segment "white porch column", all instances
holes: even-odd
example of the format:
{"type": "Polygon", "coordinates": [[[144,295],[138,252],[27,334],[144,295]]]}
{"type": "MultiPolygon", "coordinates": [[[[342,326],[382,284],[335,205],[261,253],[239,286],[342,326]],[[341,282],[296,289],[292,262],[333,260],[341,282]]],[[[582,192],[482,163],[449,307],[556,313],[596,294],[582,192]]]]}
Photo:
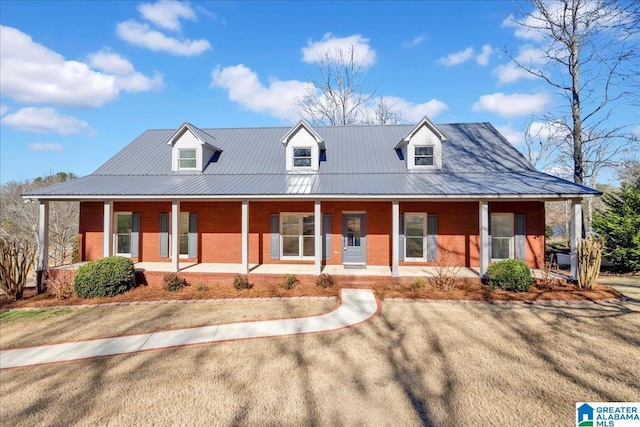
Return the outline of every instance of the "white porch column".
{"type": "Polygon", "coordinates": [[[578,275],[578,251],[582,236],[582,199],[573,199],[571,207],[570,241],[570,247],[571,275],[573,279],[577,279],[578,275]]]}
{"type": "Polygon", "coordinates": [[[391,244],[392,250],[392,277],[399,277],[399,231],[400,227],[399,220],[399,201],[395,200],[392,203],[392,240],[391,244]]]}
{"type": "Polygon", "coordinates": [[[320,275],[322,270],[321,261],[322,263],[322,220],[321,203],[318,199],[314,203],[314,232],[315,254],[315,262],[314,275],[320,275]]]}
{"type": "Polygon", "coordinates": [[[248,274],[249,272],[249,210],[249,202],[246,200],[242,200],[242,217],[241,224],[242,222],[241,234],[242,244],[241,242],[242,260],[242,274],[248,274]]]}
{"type": "Polygon", "coordinates": [[[171,227],[171,263],[172,261],[171,270],[173,272],[179,272],[179,225],[180,203],[179,199],[172,202],[171,227]]]}
{"type": "Polygon", "coordinates": [[[489,233],[489,216],[488,201],[480,201],[479,206],[480,249],[480,265],[479,272],[481,277],[485,279],[489,263],[490,246],[489,233]]]}
{"type": "Polygon", "coordinates": [[[38,271],[43,271],[48,267],[49,250],[49,201],[45,200],[41,200],[39,204],[39,258],[38,271]]]}
{"type": "Polygon", "coordinates": [[[107,257],[112,255],[112,249],[113,235],[112,228],[113,202],[111,201],[104,201],[103,218],[103,257],[107,257]]]}

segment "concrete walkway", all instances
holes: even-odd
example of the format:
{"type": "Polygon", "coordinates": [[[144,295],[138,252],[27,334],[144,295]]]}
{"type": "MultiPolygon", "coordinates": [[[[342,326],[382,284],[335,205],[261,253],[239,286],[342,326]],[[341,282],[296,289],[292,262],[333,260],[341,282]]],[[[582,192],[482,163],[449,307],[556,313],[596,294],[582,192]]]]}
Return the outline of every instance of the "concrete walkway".
{"type": "Polygon", "coordinates": [[[341,305],[335,310],[325,314],[309,317],[224,324],[102,339],[89,340],[0,351],[0,369],[12,368],[85,359],[189,345],[263,337],[273,337],[335,330],[355,325],[371,318],[378,312],[378,305],[372,291],[368,289],[341,289],[341,305]]]}

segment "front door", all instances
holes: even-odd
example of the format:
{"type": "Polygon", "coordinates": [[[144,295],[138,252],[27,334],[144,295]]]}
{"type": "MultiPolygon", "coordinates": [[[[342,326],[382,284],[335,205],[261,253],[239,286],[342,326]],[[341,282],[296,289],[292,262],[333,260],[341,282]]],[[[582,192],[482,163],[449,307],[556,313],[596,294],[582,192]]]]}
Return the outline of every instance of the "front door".
{"type": "Polygon", "coordinates": [[[366,264],[366,231],[365,214],[343,214],[343,223],[342,227],[343,233],[343,264],[366,264]]]}

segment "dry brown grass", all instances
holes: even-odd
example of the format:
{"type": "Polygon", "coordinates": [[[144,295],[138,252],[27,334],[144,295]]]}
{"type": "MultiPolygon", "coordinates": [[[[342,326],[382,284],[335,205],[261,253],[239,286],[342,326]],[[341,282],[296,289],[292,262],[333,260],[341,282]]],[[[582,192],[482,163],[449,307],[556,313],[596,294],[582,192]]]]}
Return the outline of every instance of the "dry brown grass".
{"type": "Polygon", "coordinates": [[[640,360],[640,305],[631,302],[569,305],[504,305],[434,302],[383,302],[380,316],[369,322],[343,331],[282,338],[248,340],[156,351],[61,364],[0,371],[0,394],[2,398],[2,424],[14,426],[67,425],[169,426],[174,425],[314,425],[465,426],[488,425],[511,426],[557,426],[575,423],[575,401],[632,401],[640,395],[640,365],[629,361],[640,360]]]}
{"type": "Polygon", "coordinates": [[[0,323],[0,349],[48,344],[73,340],[82,340],[154,332],[164,330],[204,326],[222,323],[315,315],[325,313],[336,307],[337,301],[326,300],[300,301],[269,301],[258,300],[250,302],[240,301],[228,301],[216,303],[137,305],[106,307],[96,307],[75,310],[51,317],[26,317],[0,323]]]}

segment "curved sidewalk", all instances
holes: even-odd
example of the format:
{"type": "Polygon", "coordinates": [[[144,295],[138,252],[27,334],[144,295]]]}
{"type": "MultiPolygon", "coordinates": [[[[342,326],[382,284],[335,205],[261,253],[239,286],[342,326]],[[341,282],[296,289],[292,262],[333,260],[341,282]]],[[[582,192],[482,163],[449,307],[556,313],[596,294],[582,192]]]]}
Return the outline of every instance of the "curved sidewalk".
{"type": "Polygon", "coordinates": [[[333,311],[320,315],[308,317],[224,324],[157,332],[144,334],[64,343],[0,351],[0,369],[12,368],[70,361],[190,345],[253,338],[283,336],[336,330],[362,323],[378,313],[378,304],[372,291],[368,289],[341,289],[341,305],[333,311]]]}

